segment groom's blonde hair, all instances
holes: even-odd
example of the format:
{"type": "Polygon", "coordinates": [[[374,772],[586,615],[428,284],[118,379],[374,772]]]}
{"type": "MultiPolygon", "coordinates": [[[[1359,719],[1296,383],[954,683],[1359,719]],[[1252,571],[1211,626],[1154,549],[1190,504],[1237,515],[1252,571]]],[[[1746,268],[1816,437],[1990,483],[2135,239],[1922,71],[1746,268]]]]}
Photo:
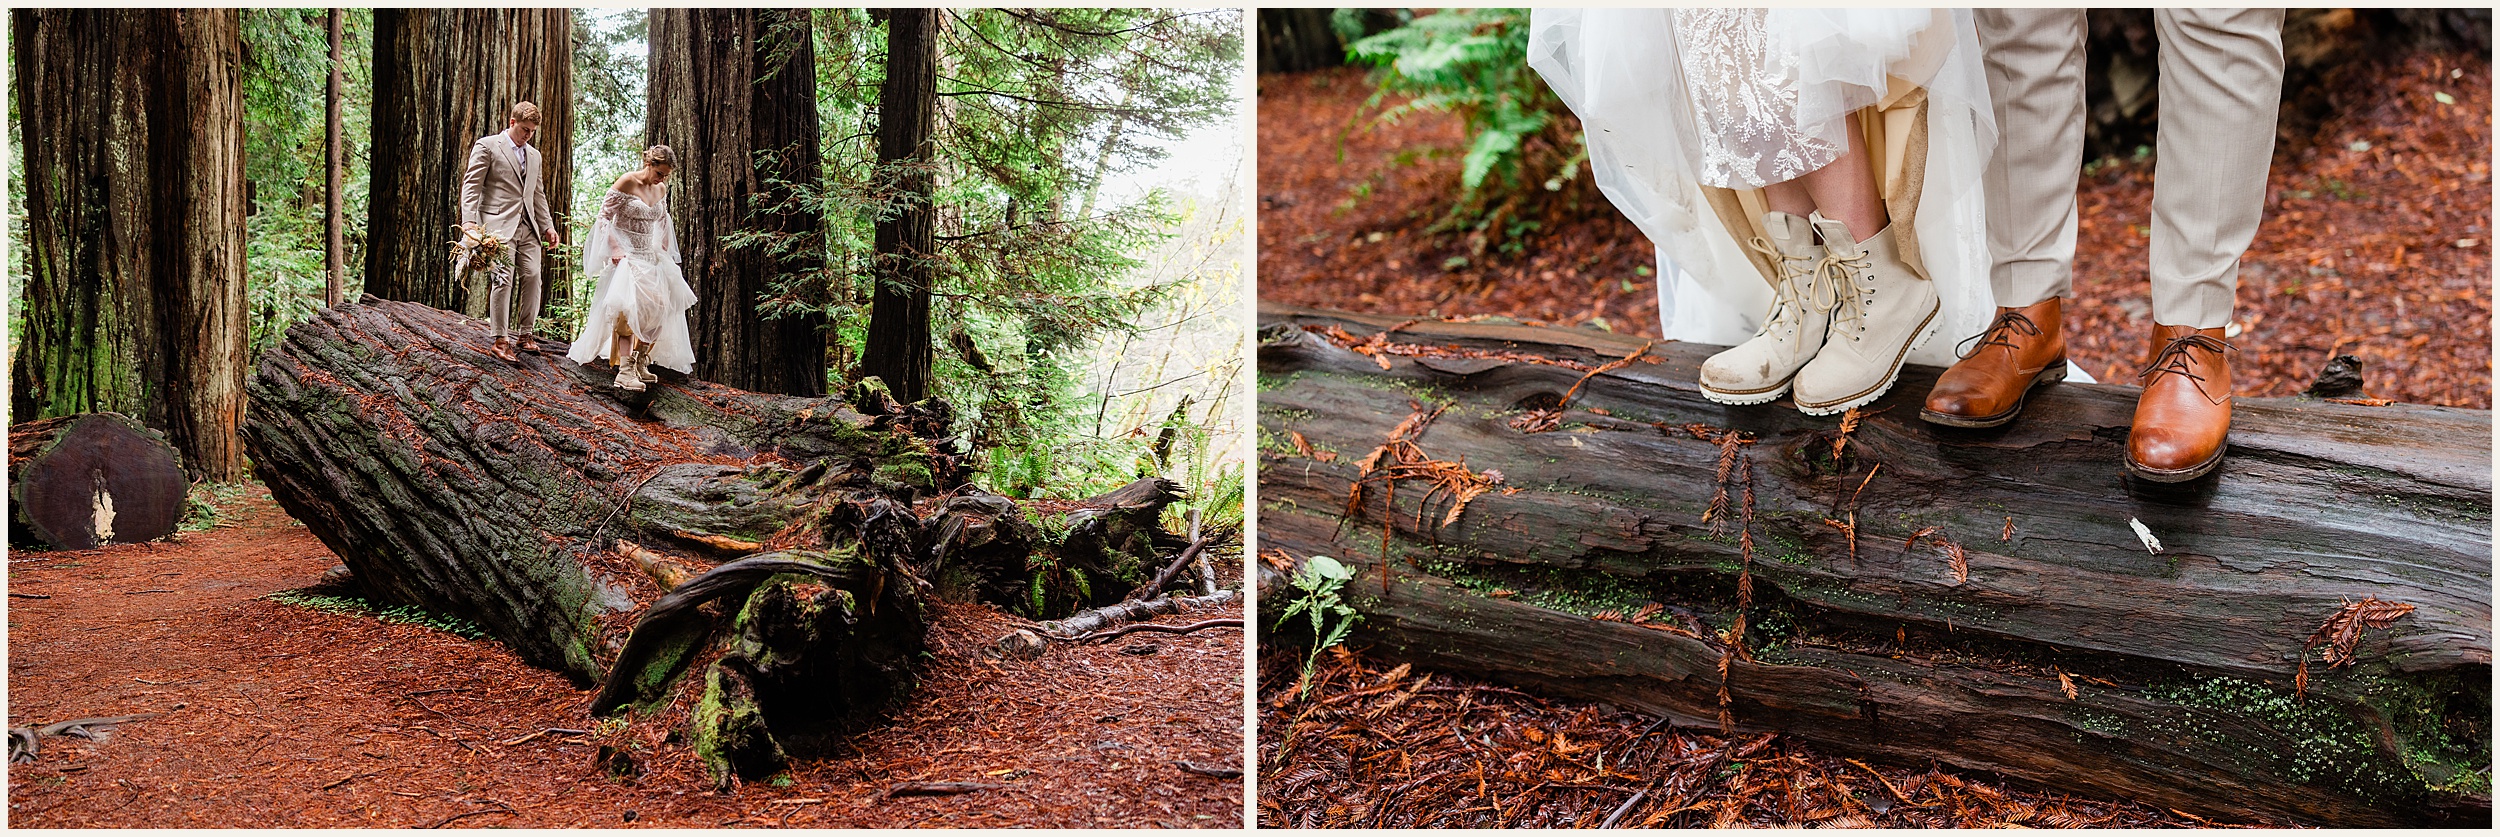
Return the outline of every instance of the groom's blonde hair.
{"type": "Polygon", "coordinates": [[[533,102],[521,101],[512,105],[508,115],[508,122],[536,124],[541,121],[540,109],[533,102]]]}

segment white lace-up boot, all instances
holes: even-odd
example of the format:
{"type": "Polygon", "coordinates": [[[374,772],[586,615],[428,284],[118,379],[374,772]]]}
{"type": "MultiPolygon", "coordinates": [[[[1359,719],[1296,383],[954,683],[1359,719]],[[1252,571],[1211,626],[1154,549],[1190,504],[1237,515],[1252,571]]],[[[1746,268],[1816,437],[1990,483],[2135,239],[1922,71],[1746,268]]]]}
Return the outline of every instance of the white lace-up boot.
{"type": "Polygon", "coordinates": [[[1787,393],[1798,370],[1808,363],[1827,339],[1828,309],[1815,303],[1826,295],[1816,289],[1825,252],[1815,241],[1807,219],[1774,210],[1764,215],[1769,241],[1756,236],[1747,245],[1773,259],[1780,277],[1774,284],[1774,306],[1756,336],[1709,358],[1700,369],[1700,392],[1711,401],[1735,406],[1770,402],[1787,393]]]}
{"type": "Polygon", "coordinates": [[[639,379],[646,383],[658,381],[658,376],[650,370],[650,358],[653,348],[653,344],[639,344],[632,355],[632,369],[639,379]]]}
{"type": "Polygon", "coordinates": [[[1794,403],[1809,416],[1834,414],[1878,400],[1894,383],[1908,352],[1932,333],[1940,308],[1939,297],[1930,281],[1913,272],[1901,261],[1891,226],[1860,243],[1842,223],[1815,214],[1810,222],[1823,239],[1825,256],[1816,273],[1824,277],[1819,283],[1829,292],[1830,329],[1822,349],[1794,377],[1794,403]]]}

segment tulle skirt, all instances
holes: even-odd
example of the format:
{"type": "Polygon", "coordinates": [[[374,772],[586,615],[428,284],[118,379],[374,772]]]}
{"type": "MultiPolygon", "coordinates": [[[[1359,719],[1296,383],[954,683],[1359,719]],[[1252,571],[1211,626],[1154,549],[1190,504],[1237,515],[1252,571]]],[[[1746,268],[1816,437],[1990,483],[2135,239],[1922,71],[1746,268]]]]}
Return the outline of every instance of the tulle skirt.
{"type": "Polygon", "coordinates": [[[588,363],[608,355],[621,318],[636,339],[653,343],[650,364],[689,373],[694,360],[685,313],[696,300],[678,265],[666,259],[627,256],[599,278],[586,318],[568,356],[577,363],[588,363]]]}
{"type": "Polygon", "coordinates": [[[1701,189],[1706,186],[1744,190],[1785,181],[1828,165],[1846,150],[1847,114],[1921,89],[1926,99],[1926,149],[1915,230],[1920,258],[1942,301],[1941,334],[1910,355],[1910,362],[1940,366],[1952,363],[1955,343],[1984,329],[1994,314],[1980,179],[1996,141],[1973,19],[1967,10],[1885,9],[1536,9],[1532,14],[1528,61],[1583,122],[1594,181],[1624,215],[1642,229],[1657,248],[1663,337],[1730,346],[1754,334],[1770,307],[1772,289],[1716,215],[1701,189]]]}

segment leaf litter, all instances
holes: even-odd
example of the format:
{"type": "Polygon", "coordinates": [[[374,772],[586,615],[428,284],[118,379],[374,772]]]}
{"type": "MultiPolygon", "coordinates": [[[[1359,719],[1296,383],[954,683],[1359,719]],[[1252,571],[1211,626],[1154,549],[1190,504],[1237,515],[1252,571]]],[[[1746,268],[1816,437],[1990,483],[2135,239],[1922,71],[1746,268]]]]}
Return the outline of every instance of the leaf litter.
{"type": "Polygon", "coordinates": [[[172,542],[118,545],[11,566],[12,591],[46,591],[52,599],[12,602],[10,725],[64,718],[163,711],[102,741],[46,738],[38,761],[12,767],[10,824],[23,827],[566,827],[880,826],[1233,827],[1240,823],[1242,783],[1190,772],[1179,761],[1225,770],[1240,766],[1241,639],[1235,631],[1156,637],[1158,654],[1132,657],[1113,646],[1056,646],[1040,660],[1004,662],[981,653],[999,635],[1028,623],[986,606],[930,602],[931,654],[918,692],[891,723],[845,738],[830,757],[798,761],[781,777],[716,794],[697,759],[657,722],[620,727],[585,715],[590,693],[490,642],[366,614],[321,612],[260,597],[310,584],[338,559],[253,484],[231,525],[172,542]],[[1000,784],[1005,787],[946,797],[885,798],[889,787],[915,782],[1000,784]],[[142,583],[176,589],[141,615],[124,611],[111,591],[142,583]],[[610,778],[595,760],[600,742],[634,750],[632,779],[610,778]]]}
{"type": "Polygon", "coordinates": [[[1612,821],[1623,827],[1864,827],[1907,828],[2020,827],[2128,828],[2227,825],[2135,803],[2099,800],[2004,783],[1986,774],[1830,757],[1777,733],[1728,735],[1598,704],[1538,697],[1474,679],[1371,664],[1359,653],[1338,649],[1327,655],[1309,691],[1296,700],[1288,694],[1300,676],[1298,661],[1264,654],[1260,664],[1260,826],[1271,828],[1586,828],[1612,821]]]}

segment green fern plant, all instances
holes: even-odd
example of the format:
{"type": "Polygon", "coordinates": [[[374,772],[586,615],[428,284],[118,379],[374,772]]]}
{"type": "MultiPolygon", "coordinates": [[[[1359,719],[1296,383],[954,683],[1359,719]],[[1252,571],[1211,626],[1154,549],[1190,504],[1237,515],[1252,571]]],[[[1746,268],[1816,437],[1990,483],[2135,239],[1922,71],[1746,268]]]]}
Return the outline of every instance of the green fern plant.
{"type": "Polygon", "coordinates": [[[1307,689],[1318,657],[1322,652],[1341,643],[1362,617],[1341,595],[1344,586],[1353,576],[1352,570],[1334,559],[1324,555],[1313,555],[1302,562],[1290,582],[1297,592],[1279,618],[1279,622],[1290,622],[1296,615],[1305,614],[1309,616],[1314,641],[1305,660],[1301,681],[1296,693],[1307,689]]]}
{"type": "Polygon", "coordinates": [[[1526,9],[1460,8],[1417,17],[1402,26],[1351,42],[1348,62],[1375,68],[1376,89],[1365,108],[1378,108],[1393,96],[1407,97],[1403,103],[1381,110],[1372,118],[1375,123],[1393,123],[1416,111],[1446,112],[1460,117],[1470,139],[1461,167],[1462,193],[1432,231],[1465,230],[1476,234],[1472,247],[1480,254],[1491,232],[1515,239],[1536,227],[1504,224],[1538,191],[1558,191],[1574,180],[1586,153],[1581,138],[1563,105],[1526,61],[1529,15],[1526,9]]]}

